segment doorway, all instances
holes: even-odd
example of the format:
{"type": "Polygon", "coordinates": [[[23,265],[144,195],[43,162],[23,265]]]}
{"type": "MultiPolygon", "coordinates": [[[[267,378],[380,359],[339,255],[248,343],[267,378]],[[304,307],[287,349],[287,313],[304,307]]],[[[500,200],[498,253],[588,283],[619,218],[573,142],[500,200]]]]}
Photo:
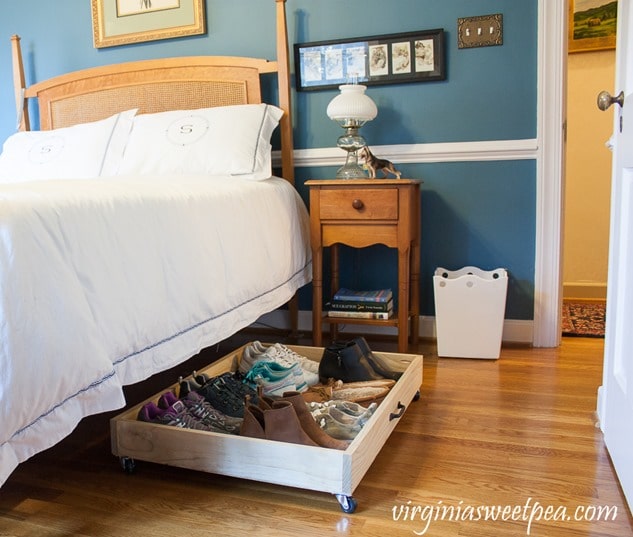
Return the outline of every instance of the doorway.
{"type": "MultiPolygon", "coordinates": [[[[613,108],[604,113],[597,108],[596,99],[599,92],[606,89],[612,92],[615,78],[615,50],[601,50],[569,54],[567,60],[567,129],[563,240],[563,301],[574,301],[575,307],[579,307],[577,300],[593,303],[597,302],[596,308],[603,308],[606,300],[608,258],[611,181],[611,152],[606,145],[613,131],[613,108]]],[[[566,304],[564,311],[570,308],[566,304]]]]}

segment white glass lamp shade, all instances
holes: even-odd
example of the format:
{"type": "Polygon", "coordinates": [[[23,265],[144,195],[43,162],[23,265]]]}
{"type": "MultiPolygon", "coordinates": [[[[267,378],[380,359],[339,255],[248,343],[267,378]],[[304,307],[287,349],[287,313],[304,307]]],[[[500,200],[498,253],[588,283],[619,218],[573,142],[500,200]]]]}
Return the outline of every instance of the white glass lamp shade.
{"type": "Polygon", "coordinates": [[[329,104],[327,108],[327,114],[329,118],[337,122],[345,129],[345,133],[340,136],[337,141],[338,147],[347,152],[346,164],[337,171],[336,177],[346,179],[366,177],[365,171],[358,163],[357,151],[366,145],[366,141],[359,133],[359,128],[367,122],[374,119],[377,114],[377,108],[372,99],[365,94],[366,86],[355,84],[339,86],[340,92],[329,104]]]}
{"type": "Polygon", "coordinates": [[[361,125],[367,121],[373,120],[377,114],[377,107],[371,98],[365,94],[366,86],[357,84],[348,84],[339,86],[340,92],[329,104],[327,108],[327,114],[329,118],[342,124],[349,120],[355,120],[357,125],[361,125]]]}

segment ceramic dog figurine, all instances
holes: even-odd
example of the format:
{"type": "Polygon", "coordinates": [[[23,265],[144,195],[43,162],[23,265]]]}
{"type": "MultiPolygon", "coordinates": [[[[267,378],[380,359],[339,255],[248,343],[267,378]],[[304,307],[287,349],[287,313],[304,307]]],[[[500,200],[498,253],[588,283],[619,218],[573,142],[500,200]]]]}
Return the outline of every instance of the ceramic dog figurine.
{"type": "Polygon", "coordinates": [[[395,169],[393,163],[388,160],[377,158],[370,150],[368,146],[364,146],[359,151],[359,157],[362,158],[369,171],[370,178],[376,178],[376,172],[381,170],[385,178],[390,173],[399,179],[401,176],[401,172],[395,169]]]}

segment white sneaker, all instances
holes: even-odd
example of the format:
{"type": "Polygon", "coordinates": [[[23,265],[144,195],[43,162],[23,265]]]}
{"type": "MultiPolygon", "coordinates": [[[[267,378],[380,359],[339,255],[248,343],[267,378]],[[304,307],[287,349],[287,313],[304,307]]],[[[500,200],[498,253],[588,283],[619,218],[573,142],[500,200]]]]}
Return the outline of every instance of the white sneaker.
{"type": "Polygon", "coordinates": [[[306,357],[301,355],[288,347],[280,343],[275,343],[266,349],[265,353],[271,355],[280,356],[287,360],[298,362],[302,367],[308,386],[312,386],[319,383],[318,371],[319,367],[318,362],[311,360],[306,357]]]}
{"type": "MultiPolygon", "coordinates": [[[[268,347],[263,346],[260,342],[257,341],[252,344],[244,348],[243,354],[238,369],[243,375],[247,375],[254,365],[260,361],[273,362],[287,368],[295,367],[295,372],[296,388],[288,391],[297,391],[301,392],[306,391],[311,384],[308,382],[315,382],[315,376],[312,372],[304,370],[300,361],[272,346],[268,347]]],[[[316,376],[316,382],[318,382],[318,373],[316,376]]]]}
{"type": "Polygon", "coordinates": [[[301,363],[304,370],[307,369],[312,372],[318,375],[318,370],[319,366],[318,362],[311,360],[304,356],[299,354],[288,347],[284,345],[279,343],[275,343],[273,347],[277,348],[281,351],[294,358],[301,363]]]}
{"type": "Polygon", "coordinates": [[[270,360],[272,359],[281,365],[288,366],[294,363],[298,363],[301,367],[305,381],[308,387],[319,383],[318,368],[318,363],[307,358],[297,353],[288,347],[280,343],[276,343],[269,346],[264,345],[259,341],[255,341],[245,348],[239,368],[240,372],[246,374],[256,361],[264,359],[270,360]]]}

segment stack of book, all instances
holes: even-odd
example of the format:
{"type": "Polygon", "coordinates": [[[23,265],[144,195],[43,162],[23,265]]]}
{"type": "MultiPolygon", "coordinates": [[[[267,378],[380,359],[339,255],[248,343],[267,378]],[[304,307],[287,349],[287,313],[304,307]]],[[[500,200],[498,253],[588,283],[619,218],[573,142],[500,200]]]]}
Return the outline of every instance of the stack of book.
{"type": "Polygon", "coordinates": [[[335,294],[330,302],[326,305],[327,315],[330,317],[351,318],[372,319],[389,319],[393,314],[393,294],[391,289],[383,289],[367,291],[358,291],[345,288],[340,288],[335,294]]]}

